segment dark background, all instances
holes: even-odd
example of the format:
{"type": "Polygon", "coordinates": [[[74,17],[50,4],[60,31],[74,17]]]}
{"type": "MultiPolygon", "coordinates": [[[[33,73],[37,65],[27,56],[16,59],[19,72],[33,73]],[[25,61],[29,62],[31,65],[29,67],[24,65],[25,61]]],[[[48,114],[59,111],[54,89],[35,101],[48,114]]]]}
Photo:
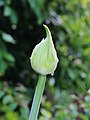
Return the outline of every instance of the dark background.
{"type": "Polygon", "coordinates": [[[42,39],[46,37],[45,31],[42,24],[46,24],[50,29],[58,56],[59,60],[58,66],[55,72],[55,76],[47,76],[47,81],[44,94],[43,96],[38,120],[90,120],[90,0],[30,0],[0,0],[0,120],[28,120],[29,112],[31,105],[36,84],[37,84],[38,75],[31,69],[29,58],[35,45],[39,43],[42,39]]]}

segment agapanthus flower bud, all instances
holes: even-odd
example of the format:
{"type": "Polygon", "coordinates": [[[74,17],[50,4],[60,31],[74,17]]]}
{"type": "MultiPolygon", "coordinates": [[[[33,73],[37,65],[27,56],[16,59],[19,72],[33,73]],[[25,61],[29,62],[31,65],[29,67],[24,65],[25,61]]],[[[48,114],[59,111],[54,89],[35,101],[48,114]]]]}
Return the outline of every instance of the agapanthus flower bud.
{"type": "Polygon", "coordinates": [[[32,68],[38,73],[42,75],[46,75],[49,74],[53,75],[55,70],[57,66],[57,64],[59,60],[58,60],[56,51],[54,47],[53,40],[52,42],[52,38],[49,28],[45,25],[43,25],[46,31],[47,36],[44,40],[44,37],[41,42],[35,46],[35,48],[33,50],[31,57],[30,56],[31,64],[32,68]]]}

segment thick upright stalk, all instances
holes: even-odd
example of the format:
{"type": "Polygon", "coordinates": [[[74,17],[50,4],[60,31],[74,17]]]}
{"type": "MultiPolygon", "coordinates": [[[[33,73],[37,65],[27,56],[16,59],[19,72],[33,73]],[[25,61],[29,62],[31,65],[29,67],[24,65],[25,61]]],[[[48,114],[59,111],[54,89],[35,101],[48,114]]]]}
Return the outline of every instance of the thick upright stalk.
{"type": "Polygon", "coordinates": [[[37,84],[34,97],[31,109],[30,113],[29,120],[37,120],[37,118],[38,114],[41,101],[44,89],[46,80],[46,76],[40,75],[39,76],[38,83],[37,84]]]}

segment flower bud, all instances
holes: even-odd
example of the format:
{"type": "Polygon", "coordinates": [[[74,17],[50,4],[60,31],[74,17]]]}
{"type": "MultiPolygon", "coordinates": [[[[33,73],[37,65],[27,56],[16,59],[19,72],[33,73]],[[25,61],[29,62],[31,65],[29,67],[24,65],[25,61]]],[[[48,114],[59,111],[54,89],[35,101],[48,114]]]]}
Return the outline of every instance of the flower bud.
{"type": "Polygon", "coordinates": [[[45,25],[43,25],[46,31],[47,36],[44,40],[44,37],[41,42],[38,44],[37,44],[33,50],[30,60],[31,60],[31,65],[34,70],[38,73],[42,75],[46,75],[49,74],[53,75],[54,72],[57,66],[58,60],[56,51],[54,47],[53,40],[52,42],[52,38],[49,28],[45,25]]]}

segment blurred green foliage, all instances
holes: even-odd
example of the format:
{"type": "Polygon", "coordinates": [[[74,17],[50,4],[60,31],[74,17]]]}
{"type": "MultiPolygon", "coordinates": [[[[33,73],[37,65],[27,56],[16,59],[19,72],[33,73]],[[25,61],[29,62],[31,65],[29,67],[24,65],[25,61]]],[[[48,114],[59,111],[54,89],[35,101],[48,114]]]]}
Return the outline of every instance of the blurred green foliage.
{"type": "Polygon", "coordinates": [[[28,120],[29,110],[31,105],[34,92],[37,81],[37,74],[31,69],[30,65],[29,58],[33,49],[36,44],[40,42],[43,37],[45,37],[45,32],[42,26],[43,23],[48,25],[52,33],[53,39],[58,53],[58,57],[60,60],[58,67],[55,73],[54,77],[48,76],[47,82],[44,95],[42,101],[40,112],[38,120],[90,120],[90,0],[54,0],[50,1],[46,0],[0,0],[0,120],[28,120]]]}

